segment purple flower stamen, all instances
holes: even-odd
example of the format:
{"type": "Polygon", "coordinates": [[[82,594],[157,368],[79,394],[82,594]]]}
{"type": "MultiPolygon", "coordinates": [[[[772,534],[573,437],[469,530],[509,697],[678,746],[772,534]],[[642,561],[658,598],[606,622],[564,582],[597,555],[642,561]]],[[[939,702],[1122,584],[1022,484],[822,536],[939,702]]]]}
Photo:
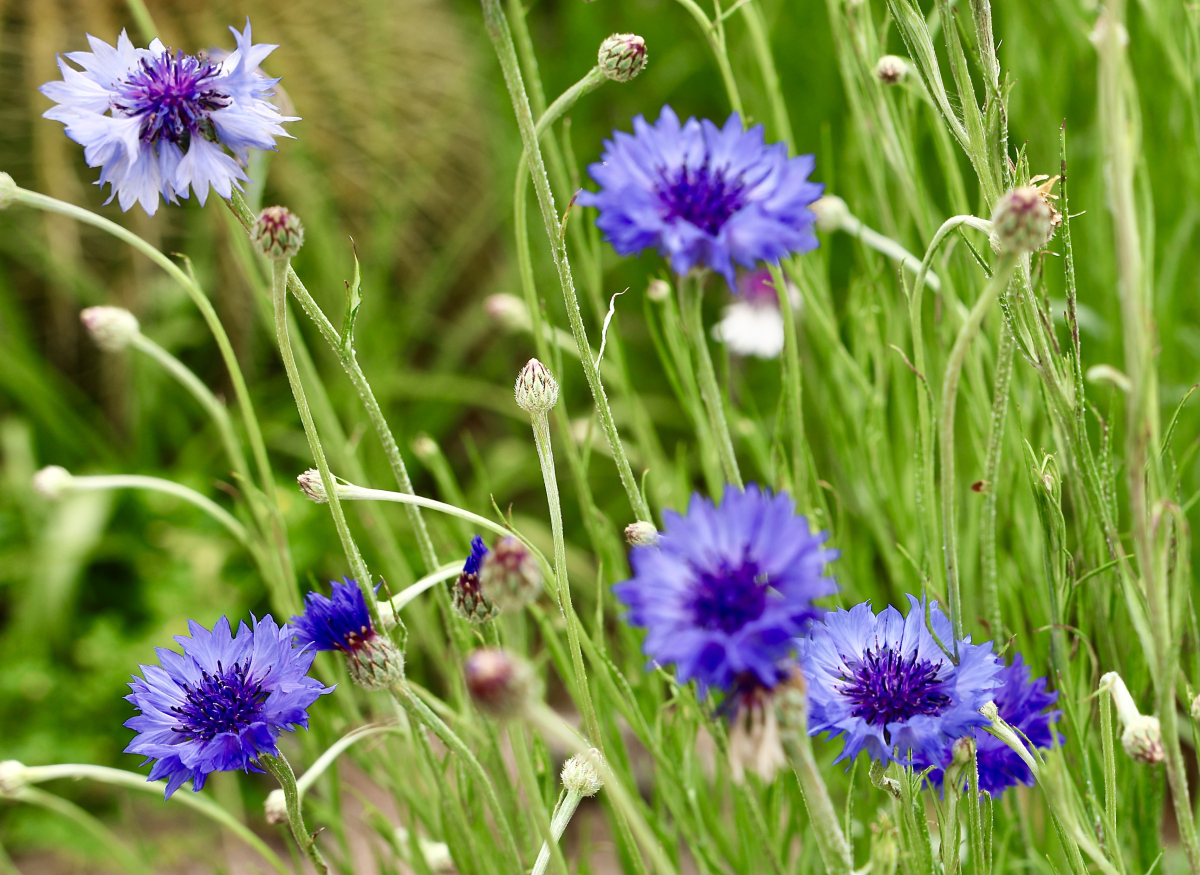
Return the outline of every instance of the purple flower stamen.
{"type": "Polygon", "coordinates": [[[224,732],[237,733],[257,720],[268,694],[263,691],[262,684],[248,677],[249,662],[237,663],[232,669],[224,670],[219,660],[216,672],[211,675],[206,671],[201,671],[201,681],[196,685],[183,684],[186,703],[182,706],[172,706],[171,711],[179,715],[181,723],[171,730],[182,734],[187,741],[201,740],[207,741],[224,732]]]}
{"type": "MultiPolygon", "coordinates": [[[[878,727],[885,727],[890,723],[916,715],[937,716],[951,703],[950,696],[942,692],[938,677],[940,667],[913,655],[905,657],[888,648],[878,648],[868,652],[853,669],[841,692],[856,706],[850,714],[878,727]]],[[[842,657],[849,664],[852,660],[842,657]]]]}
{"type": "Polygon", "coordinates": [[[211,80],[220,73],[219,65],[177,52],[168,52],[155,58],[143,58],[138,69],[116,87],[121,98],[113,105],[126,115],[144,118],[141,136],[143,143],[152,144],[163,138],[184,148],[207,119],[207,113],[230,105],[232,97],[211,87],[211,80]]]}

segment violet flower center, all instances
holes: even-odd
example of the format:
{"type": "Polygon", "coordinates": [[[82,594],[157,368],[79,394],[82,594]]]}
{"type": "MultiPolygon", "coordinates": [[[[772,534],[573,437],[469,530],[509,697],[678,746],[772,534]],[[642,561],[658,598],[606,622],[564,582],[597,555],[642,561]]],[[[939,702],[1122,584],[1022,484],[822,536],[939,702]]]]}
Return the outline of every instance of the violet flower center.
{"type": "Polygon", "coordinates": [[[692,605],[696,625],[709,630],[719,629],[730,634],[762,616],[766,606],[768,584],[753,562],[746,562],[737,568],[723,568],[716,574],[701,572],[692,605]]]}
{"type": "Polygon", "coordinates": [[[141,139],[149,145],[165,139],[183,148],[207,121],[207,113],[229,105],[232,99],[207,85],[219,72],[219,67],[210,62],[177,52],[173,54],[168,52],[154,58],[141,60],[139,68],[117,86],[122,100],[115,105],[127,115],[142,118],[141,139]]]}
{"type": "Polygon", "coordinates": [[[664,208],[666,219],[682,218],[712,235],[716,235],[727,220],[744,205],[744,186],[741,179],[727,179],[723,169],[714,169],[705,164],[695,169],[684,166],[669,177],[664,171],[657,193],[664,208]]]}
{"type": "Polygon", "coordinates": [[[186,703],[181,706],[174,706],[170,709],[179,716],[180,725],[172,728],[176,732],[184,733],[187,741],[209,741],[217,735],[228,732],[238,733],[246,727],[259,720],[263,704],[269,695],[258,682],[253,682],[248,677],[248,661],[236,664],[226,671],[218,661],[215,675],[202,670],[202,679],[196,686],[184,685],[186,703]]]}
{"type": "Polygon", "coordinates": [[[882,728],[893,722],[901,721],[919,715],[936,716],[951,703],[950,697],[942,691],[942,684],[938,678],[940,667],[924,659],[918,660],[916,654],[906,657],[899,656],[892,648],[883,647],[868,651],[860,662],[853,669],[841,692],[855,705],[851,715],[863,719],[869,724],[882,728]]]}

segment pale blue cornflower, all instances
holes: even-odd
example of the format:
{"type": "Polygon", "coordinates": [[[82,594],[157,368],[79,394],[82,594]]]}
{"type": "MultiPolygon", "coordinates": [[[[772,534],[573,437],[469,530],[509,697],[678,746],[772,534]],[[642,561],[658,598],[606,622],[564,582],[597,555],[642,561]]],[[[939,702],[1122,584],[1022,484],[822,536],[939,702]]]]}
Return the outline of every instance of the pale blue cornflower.
{"type": "Polygon", "coordinates": [[[204,205],[210,188],[223,198],[231,197],[233,187],[248,179],[244,171],[251,149],[274,150],[277,136],[288,136],[281,124],[299,119],[285,116],[268,100],[278,79],[265,78],[257,68],[277,46],[252,43],[249,20],[242,33],[232,28],[238,48],[220,60],[174,52],[155,38],[147,49],[135,48],[123,30],[114,47],[89,34],[90,52],[70,52],[58,60],[63,79],[46,83],[39,90],[58,105],[44,112],[45,117],[62,122],[70,139],[82,145],[88,166],[102,168],[97,185],[111,184],[110,202],[114,197],[126,212],[137,202],[151,215],[156,212],[160,196],[172,204],[194,192],[198,201],[204,205]]]}
{"type": "Polygon", "coordinates": [[[751,270],[762,262],[774,263],[790,254],[816,249],[815,215],[808,207],[822,195],[824,185],[808,180],[816,162],[812,154],[788,158],[786,143],[766,144],[761,124],[746,130],[737,112],[720,129],[712,121],[690,118],[683,124],[670,106],[664,106],[657,122],[652,125],[639,115],[633,119],[633,135],[615,130],[598,163],[591,164],[587,172],[601,187],[600,192],[581,191],[578,203],[599,209],[597,224],[620,255],[629,255],[653,248],[669,259],[673,272],[683,275],[699,265],[720,273],[736,293],[735,264],[751,270]]]}

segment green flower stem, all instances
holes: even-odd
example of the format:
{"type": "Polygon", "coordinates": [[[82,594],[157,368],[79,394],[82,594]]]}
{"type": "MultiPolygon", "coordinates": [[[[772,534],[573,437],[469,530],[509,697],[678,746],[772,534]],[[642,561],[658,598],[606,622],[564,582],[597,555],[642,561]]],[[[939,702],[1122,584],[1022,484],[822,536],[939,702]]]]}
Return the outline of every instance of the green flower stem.
{"type": "Polygon", "coordinates": [[[940,227],[931,240],[911,290],[907,290],[912,341],[912,359],[919,383],[917,388],[918,428],[918,450],[921,470],[917,480],[916,501],[926,547],[926,559],[931,573],[936,564],[934,557],[940,538],[937,508],[934,502],[935,486],[935,458],[930,391],[924,341],[922,310],[923,291],[929,275],[929,267],[936,253],[954,230],[965,225],[991,234],[992,223],[967,214],[950,218],[940,227]]]}
{"type": "Polygon", "coordinates": [[[554,545],[556,594],[565,623],[575,679],[576,694],[588,736],[595,739],[597,748],[603,751],[601,735],[583,660],[580,642],[581,624],[573,606],[567,569],[565,539],[548,418],[545,411],[531,413],[532,426],[549,507],[554,545]]]}
{"type": "Polygon", "coordinates": [[[370,724],[359,727],[344,735],[335,742],[296,780],[296,790],[301,801],[307,791],[338,757],[355,743],[380,734],[402,732],[397,724],[391,724],[370,724]]]}
{"type": "Polygon", "coordinates": [[[498,0],[482,0],[485,25],[500,62],[513,105],[523,143],[528,156],[530,170],[564,297],[564,301],[580,357],[602,426],[613,454],[621,480],[637,519],[651,520],[650,512],[631,469],[618,433],[596,363],[590,356],[590,348],[582,318],[570,265],[560,230],[560,225],[534,123],[507,20],[498,0]]]}
{"type": "MultiPolygon", "coordinates": [[[[397,443],[378,402],[357,360],[351,337],[342,338],[308,291],[296,273],[289,267],[287,278],[288,287],[335,354],[363,403],[370,421],[382,445],[390,467],[401,491],[413,494],[412,482],[397,443]]],[[[427,571],[432,571],[440,565],[432,540],[419,509],[414,506],[406,509],[427,571]]],[[[249,231],[254,219],[242,195],[235,190],[230,206],[240,223],[249,231]]]]}
{"type": "Polygon", "coordinates": [[[1005,320],[1001,326],[995,369],[995,384],[983,478],[987,487],[980,525],[983,609],[990,627],[991,636],[997,640],[1002,639],[1003,619],[999,600],[998,565],[996,539],[996,524],[999,489],[998,474],[1001,459],[1016,345],[1011,329],[1005,320]]]}
{"type": "Polygon", "coordinates": [[[1111,687],[1104,685],[1099,690],[1101,726],[1100,730],[1102,746],[1104,781],[1104,832],[1107,838],[1106,847],[1120,875],[1125,875],[1126,870],[1121,849],[1117,823],[1117,794],[1116,761],[1112,712],[1112,700],[1111,687]]]}
{"type": "Polygon", "coordinates": [[[560,859],[562,854],[558,844],[566,828],[583,798],[583,794],[565,788],[551,816],[549,825],[550,837],[544,840],[530,875],[545,875],[553,852],[556,857],[556,868],[564,872],[568,871],[560,859]]]}
{"type": "Polygon", "coordinates": [[[727,422],[722,394],[715,373],[702,318],[703,287],[704,275],[700,274],[693,277],[681,277],[679,282],[680,304],[684,328],[695,352],[698,363],[698,381],[701,395],[708,413],[711,427],[726,481],[742,490],[743,484],[727,422]]]}
{"type": "Polygon", "coordinates": [[[261,487],[272,517],[273,535],[284,582],[289,592],[294,588],[295,576],[286,528],[276,500],[274,479],[262,434],[241,369],[228,337],[211,302],[195,280],[155,247],[120,225],[77,206],[27,190],[17,188],[15,201],[36,209],[60,214],[97,228],[126,243],[156,264],[183,288],[198,308],[216,342],[230,377],[259,474],[261,487]]]}
{"type": "MultiPolygon", "coordinates": [[[[642,849],[653,864],[653,870],[663,875],[673,875],[677,870],[665,853],[659,841],[644,819],[635,799],[625,787],[604,757],[597,757],[595,764],[618,815],[625,818],[642,849]]],[[[591,744],[557,714],[541,702],[529,708],[526,716],[532,725],[548,740],[553,740],[574,754],[585,753],[591,748],[600,746],[591,744]]]]}
{"type": "MultiPolygon", "coordinates": [[[[86,779],[147,793],[161,799],[163,784],[159,782],[147,782],[145,775],[112,768],[86,764],[53,764],[55,765],[25,767],[20,774],[21,780],[31,785],[57,779],[86,779]]],[[[286,875],[291,871],[279,857],[263,840],[207,795],[190,792],[172,794],[170,801],[179,803],[195,810],[232,832],[261,855],[276,872],[286,875]]]]}
{"type": "Polygon", "coordinates": [[[247,484],[252,483],[246,458],[226,407],[200,379],[187,366],[165,349],[139,331],[130,340],[131,345],[154,360],[186,389],[204,409],[216,427],[232,469],[247,484]]]}
{"type": "Polygon", "coordinates": [[[804,427],[802,399],[802,371],[799,354],[797,333],[791,301],[782,269],[777,265],[771,265],[770,270],[784,324],[785,342],[783,360],[784,384],[786,388],[790,416],[792,443],[792,466],[793,496],[803,512],[811,515],[813,505],[809,480],[808,451],[804,427]]]}
{"type": "Polygon", "coordinates": [[[941,498],[944,564],[946,575],[950,618],[955,640],[953,649],[957,653],[958,642],[963,636],[961,596],[957,563],[957,535],[955,513],[955,488],[954,426],[958,385],[968,349],[979,329],[984,317],[1007,285],[1018,263],[1017,257],[1011,254],[1002,254],[987,285],[977,300],[957,335],[946,364],[942,386],[940,426],[941,498]]]}
{"type": "MultiPolygon", "coordinates": [[[[570,871],[563,856],[559,843],[566,823],[559,825],[560,811],[573,794],[566,791],[561,795],[552,815],[548,814],[542,799],[542,789],[531,761],[525,727],[522,723],[512,722],[506,728],[510,744],[517,766],[519,776],[532,810],[531,814],[542,836],[542,844],[530,875],[545,875],[552,857],[555,871],[566,874],[570,871]]],[[[577,797],[571,809],[572,815],[579,802],[577,797]]]]}
{"type": "Polygon", "coordinates": [[[284,793],[289,824],[295,841],[320,875],[327,875],[329,867],[316,845],[315,836],[308,832],[303,820],[300,796],[294,774],[290,765],[282,755],[274,756],[267,754],[260,754],[259,761],[279,782],[284,793]]]}
{"type": "Polygon", "coordinates": [[[744,121],[745,115],[737,83],[732,70],[725,44],[723,29],[719,29],[717,23],[711,22],[702,8],[693,0],[677,0],[695,19],[712,50],[733,112],[737,112],[744,121]]]}
{"type": "Polygon", "coordinates": [[[771,105],[776,138],[788,144],[790,151],[794,146],[791,125],[779,78],[770,45],[768,29],[758,5],[752,0],[740,0],[738,7],[742,13],[753,48],[764,82],[764,87],[771,105]]]}
{"type": "Polygon", "coordinates": [[[410,585],[388,601],[379,603],[386,623],[387,618],[386,613],[389,608],[395,617],[401,609],[422,594],[441,582],[455,578],[461,573],[462,563],[458,562],[444,565],[433,572],[410,585]]]}
{"type": "Polygon", "coordinates": [[[369,572],[354,541],[336,492],[336,484],[331,473],[309,408],[292,349],[288,330],[286,285],[290,263],[286,260],[272,262],[272,296],[277,341],[294,398],[314,460],[317,466],[337,531],[352,572],[364,595],[373,623],[382,629],[377,601],[369,572]]]}
{"type": "Polygon", "coordinates": [[[391,688],[392,697],[413,717],[428,728],[454,753],[459,756],[467,770],[482,790],[502,837],[502,850],[508,858],[504,862],[505,871],[518,872],[524,871],[520,863],[520,856],[507,811],[500,803],[494,785],[478,760],[462,739],[415,694],[407,681],[403,680],[391,688]]]}
{"type": "Polygon", "coordinates": [[[841,827],[838,816],[816,763],[808,730],[808,705],[806,689],[802,685],[802,675],[797,675],[794,681],[781,687],[776,696],[776,710],[784,752],[798,780],[820,854],[829,875],[851,875],[853,868],[853,856],[841,827]]]}
{"type": "Polygon", "coordinates": [[[168,494],[188,502],[206,513],[230,532],[257,559],[261,558],[257,543],[251,538],[244,525],[224,509],[207,497],[184,485],[158,477],[139,475],[109,475],[81,476],[71,475],[70,491],[104,491],[122,489],[136,489],[168,494]]]}
{"type": "Polygon", "coordinates": [[[101,844],[116,863],[127,872],[146,872],[151,871],[145,861],[97,818],[76,804],[57,795],[32,787],[23,787],[15,792],[12,797],[19,801],[48,810],[73,822],[76,827],[90,834],[92,838],[101,844]]]}

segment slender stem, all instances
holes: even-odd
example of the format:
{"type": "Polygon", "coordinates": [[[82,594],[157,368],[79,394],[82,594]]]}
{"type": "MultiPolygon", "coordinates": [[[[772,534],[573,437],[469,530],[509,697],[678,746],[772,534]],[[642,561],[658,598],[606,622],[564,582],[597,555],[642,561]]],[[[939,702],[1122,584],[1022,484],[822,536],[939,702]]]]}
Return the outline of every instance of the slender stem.
{"type": "MultiPolygon", "coordinates": [[[[517,766],[519,776],[532,809],[532,815],[542,836],[542,842],[531,875],[544,875],[553,856],[556,871],[566,874],[569,870],[559,845],[566,823],[556,829],[556,823],[559,818],[560,810],[571,794],[565,790],[552,815],[547,813],[541,796],[542,790],[532,765],[524,724],[512,723],[507,728],[510,744],[517,766]]],[[[578,806],[578,797],[571,811],[578,806]]]]}
{"type": "MultiPolygon", "coordinates": [[[[646,822],[634,798],[615,773],[604,756],[596,757],[595,764],[604,785],[619,813],[624,815],[639,844],[653,863],[654,870],[664,875],[672,875],[676,869],[664,852],[657,838],[646,822]]],[[[555,741],[573,753],[583,753],[599,745],[591,744],[551,709],[540,703],[531,708],[526,717],[549,740],[555,741]]]]}
{"type": "Polygon", "coordinates": [[[618,433],[596,363],[592,358],[565,246],[560,233],[560,225],[534,123],[507,20],[498,0],[482,0],[485,25],[500,62],[513,105],[522,141],[527,152],[530,170],[564,297],[564,301],[580,357],[602,426],[613,454],[621,480],[637,519],[651,520],[650,511],[637,484],[618,433]]]}
{"type": "Polygon", "coordinates": [[[935,291],[940,291],[941,282],[938,276],[928,269],[928,264],[911,253],[900,243],[869,227],[852,214],[845,214],[840,220],[837,227],[845,233],[859,240],[867,246],[895,261],[915,275],[925,268],[924,282],[935,291]]]}
{"type": "Polygon", "coordinates": [[[941,499],[944,563],[946,574],[950,618],[955,640],[954,647],[956,655],[959,640],[963,637],[962,605],[957,560],[957,534],[955,518],[955,490],[954,425],[958,384],[968,349],[986,314],[1007,284],[1017,264],[1016,256],[1003,253],[991,278],[959,331],[947,361],[942,387],[940,427],[941,499]]]}
{"type": "Polygon", "coordinates": [[[230,377],[259,474],[261,486],[272,514],[275,544],[285,579],[290,589],[294,581],[294,572],[286,528],[275,497],[275,484],[264,441],[243,375],[230,341],[211,302],[193,278],[151,244],[116,223],[74,205],[18,187],[15,200],[33,208],[64,215],[102,230],[134,248],[156,264],[183,288],[198,308],[216,342],[230,377]]]}
{"type": "Polygon", "coordinates": [[[693,0],[677,0],[693,17],[699,25],[713,52],[733,112],[745,119],[742,101],[727,53],[724,41],[717,27],[708,17],[702,8],[693,0]]]}
{"type": "Polygon", "coordinates": [[[297,792],[301,800],[307,791],[339,756],[355,743],[380,734],[401,731],[397,723],[389,724],[370,724],[356,728],[344,735],[331,745],[296,781],[297,792]]]}
{"type": "Polygon", "coordinates": [[[1104,784],[1104,818],[1105,848],[1112,857],[1116,868],[1123,875],[1126,871],[1117,830],[1117,806],[1116,763],[1113,722],[1112,717],[1112,693],[1109,687],[1101,686],[1100,694],[1101,735],[1103,758],[1104,784]]]}
{"type": "Polygon", "coordinates": [[[157,477],[141,475],[117,475],[71,476],[70,489],[76,491],[101,491],[121,489],[137,489],[168,494],[181,499],[202,510],[228,530],[241,544],[257,556],[257,546],[252,540],[244,525],[212,500],[190,488],[176,482],[157,477]]]}
{"type": "Polygon", "coordinates": [[[853,868],[853,856],[813,754],[811,739],[808,733],[808,706],[807,695],[800,675],[796,675],[791,683],[786,684],[777,689],[775,705],[784,751],[798,780],[823,862],[829,875],[851,875],[853,868]]]}
{"type": "MultiPolygon", "coordinates": [[[[24,767],[19,778],[30,785],[53,780],[69,778],[74,780],[85,779],[147,793],[161,798],[163,785],[159,782],[148,782],[145,775],[113,768],[88,764],[55,764],[43,766],[24,767]]],[[[253,832],[207,795],[200,793],[187,792],[173,794],[169,799],[191,808],[230,830],[255,850],[278,872],[284,875],[290,871],[275,852],[253,832]]]]}
{"type": "Polygon", "coordinates": [[[986,489],[981,522],[981,557],[983,602],[992,637],[997,640],[1002,639],[1003,621],[999,600],[998,567],[996,540],[996,523],[999,486],[998,474],[1001,458],[1016,344],[1010,327],[1005,320],[1001,326],[995,373],[995,384],[987,452],[983,477],[986,489]]]}
{"type": "Polygon", "coordinates": [[[764,86],[771,105],[776,137],[787,144],[790,149],[794,148],[793,137],[787,108],[770,45],[768,29],[757,3],[752,0],[742,0],[739,7],[743,15],[764,82],[764,86]]]}
{"type": "Polygon", "coordinates": [[[708,414],[726,481],[742,489],[743,483],[727,423],[722,394],[718,384],[702,320],[703,275],[698,275],[693,278],[681,277],[679,283],[681,300],[680,304],[686,333],[695,351],[698,362],[698,381],[701,394],[708,414]]]}
{"type": "Polygon", "coordinates": [[[451,751],[457,755],[482,789],[487,803],[490,808],[503,840],[503,849],[509,858],[505,862],[505,870],[515,872],[524,871],[519,862],[520,856],[506,809],[501,806],[494,785],[478,760],[462,739],[416,695],[407,682],[403,681],[392,687],[391,692],[396,701],[410,714],[431,730],[451,751]]]}
{"type": "Polygon", "coordinates": [[[188,391],[209,415],[217,429],[230,464],[238,476],[250,483],[249,470],[240,441],[235,431],[227,408],[195,374],[177,358],[154,341],[139,332],[131,340],[131,345],[157,362],[188,391]]]}
{"type": "Polygon", "coordinates": [[[279,782],[284,793],[289,824],[295,841],[320,875],[327,875],[329,868],[315,842],[315,836],[309,833],[304,823],[297,784],[292,768],[286,759],[281,755],[260,754],[259,761],[279,782]]]}
{"type": "Polygon", "coordinates": [[[554,545],[556,593],[560,609],[564,618],[575,677],[576,693],[588,736],[594,739],[598,748],[603,750],[599,726],[583,660],[580,642],[581,623],[573,607],[566,562],[565,538],[547,414],[543,411],[531,413],[533,432],[548,501],[554,545]]]}
{"type": "Polygon", "coordinates": [[[385,605],[390,608],[394,616],[405,606],[438,583],[457,577],[461,573],[462,562],[445,564],[432,573],[420,579],[404,589],[388,601],[380,603],[381,611],[385,612],[385,605]]]}
{"type": "Polygon", "coordinates": [[[370,574],[353,539],[336,491],[336,482],[333,478],[309,408],[292,349],[288,331],[286,285],[290,265],[286,259],[272,262],[272,297],[277,341],[294,398],[314,460],[319,471],[334,523],[352,571],[363,593],[373,622],[381,628],[379,613],[370,574]]]}
{"type": "Polygon", "coordinates": [[[776,290],[784,326],[785,343],[783,360],[784,380],[791,417],[793,494],[798,505],[805,513],[811,513],[810,485],[808,478],[808,456],[804,426],[802,399],[802,372],[799,355],[797,331],[785,277],[778,265],[770,265],[770,271],[776,290]]]}
{"type": "Polygon", "coordinates": [[[545,875],[552,855],[552,849],[558,850],[558,843],[571,819],[574,815],[583,796],[575,791],[565,790],[554,811],[549,824],[552,839],[548,841],[544,840],[530,875],[545,875]]]}
{"type": "MultiPolygon", "coordinates": [[[[382,445],[390,467],[401,491],[413,493],[413,486],[397,443],[378,402],[358,363],[351,337],[342,338],[308,291],[296,273],[289,267],[287,279],[289,288],[335,354],[363,403],[369,419],[382,445]]],[[[431,571],[439,565],[434,546],[419,509],[414,506],[406,509],[427,571],[431,571]]],[[[241,224],[249,231],[254,219],[240,192],[235,191],[230,207],[241,224]]]]}

